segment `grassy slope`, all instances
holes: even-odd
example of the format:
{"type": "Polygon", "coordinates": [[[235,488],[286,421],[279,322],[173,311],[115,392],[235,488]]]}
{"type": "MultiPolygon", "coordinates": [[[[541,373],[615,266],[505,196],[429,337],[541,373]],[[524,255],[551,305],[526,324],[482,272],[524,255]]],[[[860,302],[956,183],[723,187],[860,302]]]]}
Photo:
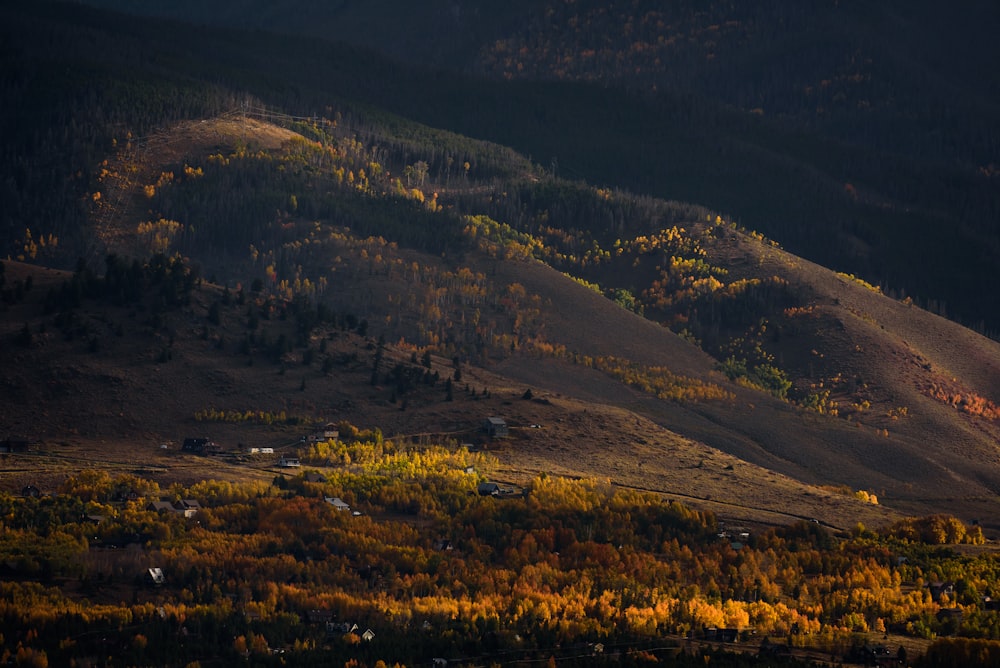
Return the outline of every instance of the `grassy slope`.
{"type": "MultiPolygon", "coordinates": [[[[197,335],[218,288],[203,287],[191,308],[170,319],[176,353],[169,364],[155,362],[166,344],[164,333],[148,332],[135,312],[91,313],[95,323],[124,322],[128,333],[93,355],[82,341],[65,342],[52,332],[34,349],[4,348],[5,427],[9,432],[40,436],[57,455],[62,447],[84,458],[109,456],[115,466],[164,468],[160,475],[185,477],[209,474],[201,466],[157,450],[157,444],[207,430],[224,443],[288,444],[300,435],[296,429],[271,427],[239,428],[194,422],[194,412],[206,408],[287,410],[322,419],[348,419],[362,426],[381,426],[388,435],[437,434],[439,438],[473,439],[479,418],[492,414],[506,415],[517,428],[539,423],[543,429],[520,428],[498,451],[504,475],[519,479],[543,471],[608,478],[617,483],[668,492],[736,518],[763,521],[814,516],[840,528],[893,518],[893,507],[918,514],[947,509],[969,519],[997,515],[993,498],[1000,474],[994,450],[997,428],[919,394],[929,374],[950,374],[979,394],[996,397],[998,345],[944,320],[890,300],[819,267],[752,240],[736,236],[737,246],[719,249],[741,259],[741,271],[783,274],[812,288],[823,326],[784,346],[791,358],[795,349],[821,349],[825,363],[874,380],[882,406],[908,406],[908,417],[886,422],[887,437],[871,426],[802,412],[759,393],[731,386],[737,400],[684,405],[656,400],[625,387],[604,374],[558,361],[514,355],[491,369],[468,369],[463,382],[491,390],[490,398],[459,395],[456,402],[443,402],[439,388],[414,397],[406,411],[388,401],[387,391],[368,385],[370,344],[350,334],[337,338],[337,350],[358,353],[359,362],[326,378],[314,368],[253,365],[230,353],[221,354],[197,335]],[[887,507],[872,507],[809,485],[834,482],[877,492],[887,507]],[[525,387],[532,387],[545,401],[521,401],[525,387]]],[[[547,337],[581,353],[622,355],[693,377],[724,383],[708,356],[665,329],[633,315],[539,263],[497,263],[469,257],[470,266],[497,272],[496,283],[518,282],[543,298],[547,337]]],[[[225,125],[209,125],[210,132],[178,132],[172,150],[149,156],[152,171],[182,155],[203,155],[226,141],[225,125]]],[[[33,306],[14,306],[5,314],[1,336],[8,342],[26,321],[38,330],[38,304],[48,283],[63,280],[51,272],[36,273],[33,306]]],[[[236,312],[225,325],[227,340],[238,341],[244,328],[236,312]]],[[[266,470],[219,467],[211,475],[267,475],[266,470]]],[[[259,124],[261,143],[285,136],[259,124]]],[[[35,269],[11,263],[7,281],[35,269]]],[[[19,463],[6,471],[6,478],[20,480],[25,474],[19,463]]],[[[437,359],[434,366],[446,375],[451,361],[437,359]]],[[[124,219],[119,234],[134,228],[124,219]]]]}

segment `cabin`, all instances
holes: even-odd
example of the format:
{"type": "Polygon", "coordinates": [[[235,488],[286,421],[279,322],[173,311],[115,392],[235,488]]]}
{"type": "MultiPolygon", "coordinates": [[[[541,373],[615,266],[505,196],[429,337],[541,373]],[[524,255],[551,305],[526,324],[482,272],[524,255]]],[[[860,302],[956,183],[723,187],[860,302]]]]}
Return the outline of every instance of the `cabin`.
{"type": "Polygon", "coordinates": [[[302,465],[297,457],[282,456],[278,462],[278,466],[282,468],[298,468],[302,465]]]}
{"type": "Polygon", "coordinates": [[[113,494],[112,499],[113,502],[123,503],[131,501],[137,501],[140,497],[139,493],[133,489],[127,490],[118,490],[113,494]]]}
{"type": "Polygon", "coordinates": [[[41,496],[41,492],[39,488],[34,485],[30,484],[22,488],[21,495],[25,497],[35,498],[39,498],[41,496]]]}
{"type": "Polygon", "coordinates": [[[361,636],[362,640],[368,642],[372,641],[375,637],[375,633],[368,627],[365,632],[361,636]]]}
{"type": "Polygon", "coordinates": [[[11,438],[9,437],[0,442],[0,453],[21,453],[28,452],[34,446],[39,444],[39,440],[33,440],[21,438],[11,438]]]}
{"type": "Polygon", "coordinates": [[[310,471],[305,474],[305,481],[310,483],[314,483],[323,484],[327,482],[327,478],[323,474],[316,471],[310,471]]]}
{"type": "Polygon", "coordinates": [[[324,624],[328,635],[341,634],[347,635],[345,634],[355,633],[358,629],[357,625],[350,622],[335,622],[332,619],[324,624]]]}
{"type": "Polygon", "coordinates": [[[323,428],[316,431],[307,436],[306,440],[310,443],[323,442],[339,438],[339,429],[337,425],[331,422],[326,424],[323,428]]]}
{"type": "Polygon", "coordinates": [[[152,501],[146,505],[146,510],[157,512],[167,512],[172,513],[177,511],[173,504],[167,501],[152,501]]]}
{"type": "Polygon", "coordinates": [[[180,502],[180,509],[177,510],[187,517],[192,517],[200,511],[201,509],[200,503],[196,500],[192,499],[182,499],[180,502]]]}
{"type": "Polygon", "coordinates": [[[480,482],[477,489],[479,494],[483,496],[497,496],[502,492],[499,484],[495,482],[480,482]]]}
{"type": "Polygon", "coordinates": [[[735,628],[725,628],[709,627],[703,629],[703,633],[705,640],[713,642],[729,643],[733,643],[737,641],[739,637],[739,631],[735,628]]]}
{"type": "Polygon", "coordinates": [[[943,596],[947,595],[950,599],[954,594],[954,582],[939,582],[930,582],[928,585],[932,599],[936,603],[940,603],[943,596]]]}
{"type": "Polygon", "coordinates": [[[502,438],[507,437],[509,432],[507,423],[503,418],[494,416],[484,419],[482,426],[482,430],[491,438],[502,438]]]}
{"type": "Polygon", "coordinates": [[[148,584],[155,586],[162,586],[165,582],[165,577],[161,568],[158,567],[148,568],[146,575],[146,580],[148,584]]]}
{"type": "Polygon", "coordinates": [[[182,451],[187,453],[196,454],[203,454],[207,451],[208,446],[211,441],[207,438],[198,438],[188,437],[190,438],[185,438],[182,444],[182,451]]]}
{"type": "Polygon", "coordinates": [[[339,511],[349,511],[351,506],[338,497],[325,497],[325,501],[331,505],[339,511]]]}
{"type": "Polygon", "coordinates": [[[311,609],[307,611],[307,618],[310,623],[315,624],[322,624],[326,625],[332,623],[334,615],[332,611],[323,609],[311,609]]]}

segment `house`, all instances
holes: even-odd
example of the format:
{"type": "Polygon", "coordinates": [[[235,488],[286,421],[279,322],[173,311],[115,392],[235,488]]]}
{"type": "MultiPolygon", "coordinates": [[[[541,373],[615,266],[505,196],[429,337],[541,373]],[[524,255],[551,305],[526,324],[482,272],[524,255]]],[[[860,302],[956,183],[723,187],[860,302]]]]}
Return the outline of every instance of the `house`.
{"type": "Polygon", "coordinates": [[[478,494],[485,496],[498,496],[500,493],[500,484],[493,482],[481,482],[478,486],[478,494]]]}
{"type": "Polygon", "coordinates": [[[705,640],[714,642],[733,643],[737,641],[739,636],[739,631],[735,628],[725,628],[710,627],[702,629],[705,640]]]}
{"type": "Polygon", "coordinates": [[[937,620],[942,623],[953,620],[956,624],[956,625],[961,623],[963,616],[963,610],[959,607],[954,607],[952,608],[943,608],[937,612],[935,616],[937,620]]]}
{"type": "Polygon", "coordinates": [[[196,454],[204,454],[211,440],[207,438],[190,438],[185,438],[182,444],[182,451],[187,453],[196,454]]]}
{"type": "Polygon", "coordinates": [[[158,512],[168,512],[172,513],[177,511],[173,504],[167,501],[154,501],[147,504],[146,510],[158,512]]]}
{"type": "Polygon", "coordinates": [[[31,446],[36,445],[39,441],[19,438],[7,438],[0,442],[0,453],[20,453],[27,452],[31,446]]]}
{"type": "Polygon", "coordinates": [[[283,455],[278,462],[278,466],[284,468],[297,468],[301,466],[301,464],[298,458],[294,457],[285,456],[283,455]]]}
{"type": "Polygon", "coordinates": [[[121,503],[139,500],[140,496],[138,492],[133,489],[125,490],[120,489],[115,492],[112,497],[112,501],[121,503]]]}
{"type": "Polygon", "coordinates": [[[335,622],[331,620],[325,623],[326,631],[329,635],[338,634],[345,634],[353,633],[358,630],[358,626],[349,622],[335,622]]]}
{"type": "Polygon", "coordinates": [[[322,484],[327,482],[327,478],[322,474],[318,472],[314,471],[310,471],[305,473],[305,481],[311,483],[317,483],[322,484]]]}
{"type": "Polygon", "coordinates": [[[310,623],[317,624],[321,623],[325,625],[332,623],[333,619],[333,612],[329,610],[313,609],[307,610],[307,618],[310,623]]]}
{"type": "Polygon", "coordinates": [[[331,505],[339,511],[349,511],[351,506],[338,497],[325,497],[325,501],[331,505]]]}
{"type": "Polygon", "coordinates": [[[508,427],[506,421],[502,418],[493,416],[485,419],[482,425],[482,430],[486,432],[491,438],[502,438],[508,436],[508,427]]]}
{"type": "Polygon", "coordinates": [[[318,430],[307,436],[306,440],[310,443],[323,442],[339,438],[339,429],[336,424],[331,422],[326,424],[323,428],[318,430]]]}
{"type": "Polygon", "coordinates": [[[162,586],[165,582],[165,577],[161,568],[158,567],[148,568],[146,575],[147,583],[156,586],[162,586]]]}
{"type": "Polygon", "coordinates": [[[931,582],[928,585],[932,599],[936,603],[940,603],[943,596],[946,595],[950,598],[954,595],[954,582],[931,582]]]}
{"type": "Polygon", "coordinates": [[[200,504],[197,500],[191,499],[182,499],[180,502],[180,506],[179,512],[183,513],[185,517],[193,517],[201,508],[200,504]]]}
{"type": "Polygon", "coordinates": [[[365,632],[360,636],[364,641],[368,642],[372,641],[375,637],[375,633],[368,627],[365,632]]]}

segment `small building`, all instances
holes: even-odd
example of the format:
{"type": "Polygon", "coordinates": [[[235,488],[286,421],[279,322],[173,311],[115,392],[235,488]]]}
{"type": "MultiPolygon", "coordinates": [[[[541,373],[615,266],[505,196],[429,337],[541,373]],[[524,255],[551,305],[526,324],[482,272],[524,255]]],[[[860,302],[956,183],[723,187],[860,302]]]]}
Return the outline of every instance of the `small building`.
{"type": "Polygon", "coordinates": [[[182,499],[180,502],[180,507],[177,511],[184,514],[185,517],[192,517],[200,511],[201,509],[200,503],[196,500],[192,499],[182,499]]]}
{"type": "Polygon", "coordinates": [[[123,503],[131,501],[136,501],[140,499],[139,493],[133,489],[120,489],[115,491],[112,497],[113,502],[123,503]]]}
{"type": "Polygon", "coordinates": [[[372,641],[375,637],[375,633],[369,628],[367,628],[364,633],[362,633],[361,637],[364,641],[368,642],[372,641]]]}
{"type": "Polygon", "coordinates": [[[307,618],[310,623],[315,624],[322,624],[326,625],[332,623],[334,615],[332,611],[321,609],[311,609],[307,611],[307,618]]]}
{"type": "Polygon", "coordinates": [[[483,496],[497,496],[502,492],[499,484],[495,482],[480,482],[477,489],[479,494],[483,496]]]}
{"type": "Polygon", "coordinates": [[[196,454],[204,454],[211,440],[207,438],[200,438],[188,437],[190,438],[185,438],[182,444],[182,451],[187,453],[196,454]]]}
{"type": "Polygon", "coordinates": [[[345,635],[355,633],[358,629],[358,625],[350,622],[336,622],[331,619],[331,620],[325,623],[326,631],[328,635],[341,634],[345,635]]]}
{"type": "Polygon", "coordinates": [[[331,505],[339,511],[349,511],[351,506],[338,497],[325,497],[325,501],[331,505]]]}
{"type": "Polygon", "coordinates": [[[486,432],[489,437],[494,438],[503,438],[508,436],[508,426],[505,420],[500,417],[493,416],[485,419],[482,425],[482,430],[486,432]]]}
{"type": "Polygon", "coordinates": [[[297,457],[282,456],[278,462],[278,466],[284,468],[298,468],[302,465],[297,457]]]}
{"type": "Polygon", "coordinates": [[[23,453],[28,451],[33,446],[38,444],[38,440],[33,440],[22,438],[11,438],[9,437],[0,442],[0,453],[23,453]]]}
{"type": "Polygon", "coordinates": [[[31,484],[29,484],[22,488],[21,495],[25,497],[35,498],[39,498],[41,496],[41,492],[39,488],[31,484]]]}
{"type": "Polygon", "coordinates": [[[339,438],[339,428],[335,423],[329,422],[320,429],[308,435],[306,439],[309,443],[323,442],[339,438]]]}
{"type": "Polygon", "coordinates": [[[705,640],[713,642],[729,643],[733,643],[737,641],[739,637],[739,631],[735,628],[725,628],[709,627],[703,629],[703,635],[705,640]]]}
{"type": "Polygon", "coordinates": [[[311,483],[323,484],[327,482],[327,478],[322,474],[316,471],[310,471],[305,473],[305,481],[311,483]]]}
{"type": "Polygon", "coordinates": [[[162,586],[165,582],[165,577],[161,568],[158,567],[148,568],[146,575],[146,579],[148,583],[154,586],[162,586]]]}
{"type": "Polygon", "coordinates": [[[938,582],[930,582],[928,585],[932,599],[936,603],[940,603],[943,596],[947,595],[950,599],[954,594],[954,582],[938,582]]]}

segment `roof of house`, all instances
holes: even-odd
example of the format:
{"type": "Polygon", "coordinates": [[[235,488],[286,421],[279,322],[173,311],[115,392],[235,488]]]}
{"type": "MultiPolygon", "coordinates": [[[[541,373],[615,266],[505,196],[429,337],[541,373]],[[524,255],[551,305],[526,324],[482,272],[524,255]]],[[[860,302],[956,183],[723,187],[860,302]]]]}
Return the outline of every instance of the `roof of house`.
{"type": "Polygon", "coordinates": [[[167,511],[174,512],[177,510],[170,502],[164,501],[153,501],[148,504],[147,508],[157,511],[167,511]]]}
{"type": "Polygon", "coordinates": [[[350,508],[349,504],[348,504],[338,497],[325,497],[326,502],[330,504],[339,509],[348,509],[350,508]]]}

